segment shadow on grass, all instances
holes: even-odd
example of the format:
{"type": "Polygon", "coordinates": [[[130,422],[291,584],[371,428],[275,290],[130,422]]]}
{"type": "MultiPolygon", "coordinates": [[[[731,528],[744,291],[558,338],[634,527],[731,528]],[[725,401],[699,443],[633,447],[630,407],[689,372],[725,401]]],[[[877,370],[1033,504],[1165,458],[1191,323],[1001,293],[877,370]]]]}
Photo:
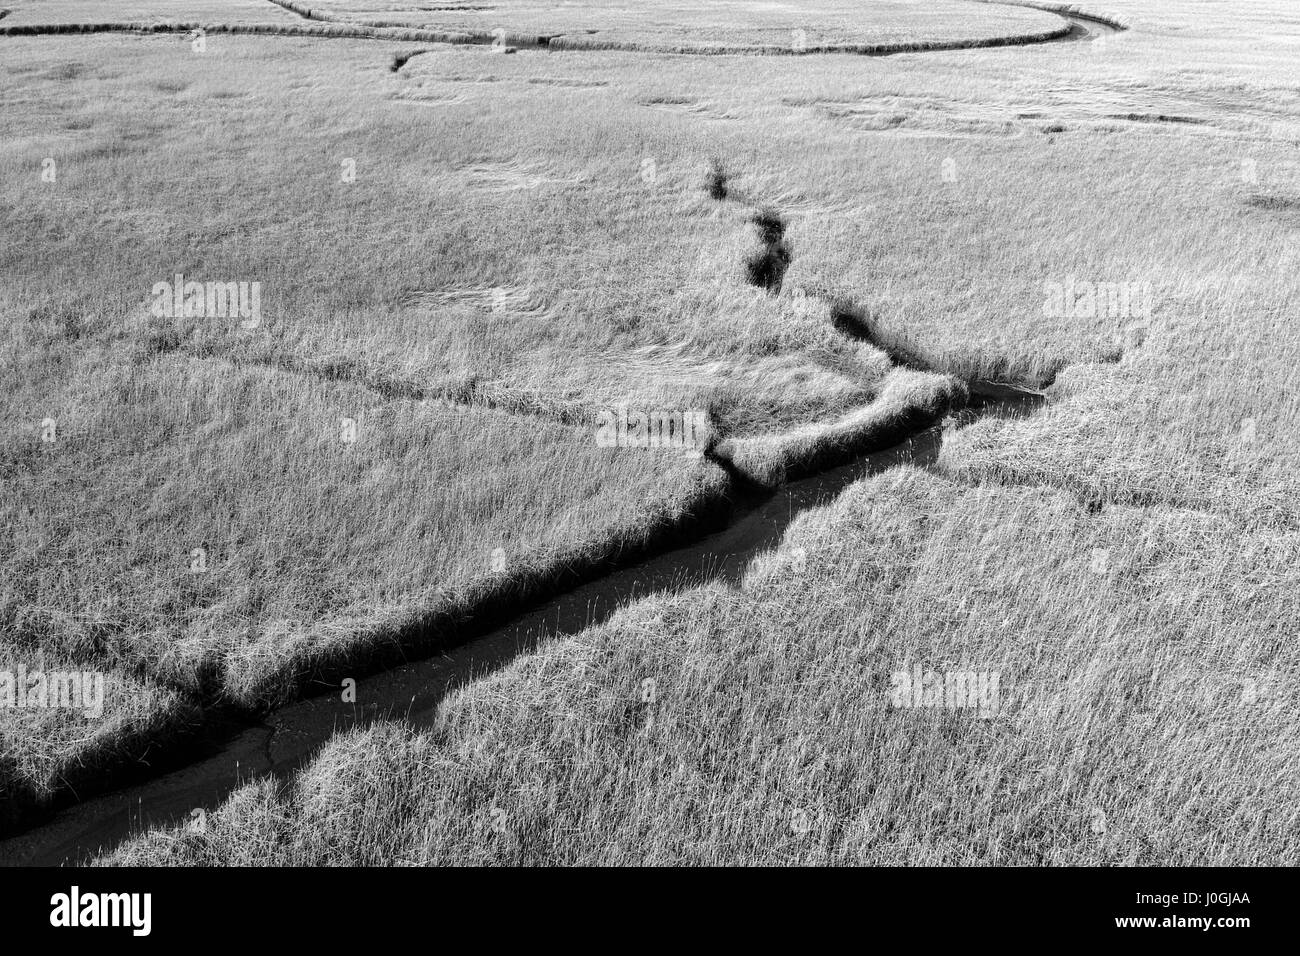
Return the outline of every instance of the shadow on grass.
{"type": "MultiPolygon", "coordinates": [[[[679,591],[716,581],[737,587],[751,559],[778,546],[791,522],[803,511],[830,503],[852,482],[899,466],[934,467],[942,443],[943,425],[934,425],[889,448],[863,454],[848,463],[770,491],[736,483],[724,511],[710,517],[702,537],[662,553],[633,559],[593,581],[571,583],[563,592],[518,608],[501,608],[496,622],[479,617],[474,628],[457,634],[462,644],[427,660],[408,662],[357,681],[355,703],[342,703],[339,685],[322,681],[304,690],[318,694],[269,713],[262,722],[232,727],[204,741],[200,760],[163,776],[65,808],[42,827],[0,844],[0,859],[9,864],[50,865],[81,862],[147,828],[181,824],[220,804],[237,788],[253,779],[272,775],[282,786],[335,732],[394,718],[419,728],[432,725],[440,702],[451,692],[474,679],[503,668],[545,642],[569,636],[608,620],[620,607],[661,591],[679,591]]],[[[1031,413],[1045,401],[1039,394],[999,386],[976,386],[967,407],[957,414],[959,426],[986,417],[1020,417],[1031,413]]]]}

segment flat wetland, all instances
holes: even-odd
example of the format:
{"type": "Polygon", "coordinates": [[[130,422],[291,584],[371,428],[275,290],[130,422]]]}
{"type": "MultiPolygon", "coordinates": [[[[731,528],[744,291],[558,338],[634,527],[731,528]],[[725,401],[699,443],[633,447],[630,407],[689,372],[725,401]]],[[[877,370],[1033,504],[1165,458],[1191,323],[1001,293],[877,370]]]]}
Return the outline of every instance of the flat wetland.
{"type": "Polygon", "coordinates": [[[1294,864],[1300,861],[1300,504],[1298,405],[1300,13],[1285,3],[1107,1],[1096,9],[970,0],[746,3],[407,5],[387,0],[8,1],[0,28],[0,669],[101,674],[103,713],[0,702],[0,862],[129,864],[1294,864]],[[979,675],[981,703],[895,692],[914,675],[979,675]],[[229,308],[170,306],[188,280],[231,291],[229,308]],[[611,414],[638,425],[598,439],[611,414]]]}

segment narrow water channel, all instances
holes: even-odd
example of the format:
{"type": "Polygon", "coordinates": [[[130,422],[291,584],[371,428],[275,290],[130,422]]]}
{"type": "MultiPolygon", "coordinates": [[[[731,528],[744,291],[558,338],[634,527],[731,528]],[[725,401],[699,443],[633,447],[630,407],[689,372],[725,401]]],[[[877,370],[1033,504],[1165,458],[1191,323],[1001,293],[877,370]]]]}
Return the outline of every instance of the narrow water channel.
{"type": "MultiPolygon", "coordinates": [[[[681,589],[716,580],[736,584],[755,555],[778,546],[790,522],[803,510],[828,503],[853,481],[905,464],[933,468],[943,440],[943,426],[937,424],[886,450],[865,454],[847,464],[783,486],[772,492],[743,494],[724,528],[691,543],[635,563],[537,604],[503,626],[443,654],[379,673],[358,682],[355,704],[342,702],[338,688],[273,711],[259,723],[227,727],[196,746],[191,764],[133,786],[74,803],[54,812],[47,822],[0,843],[0,860],[6,864],[54,866],[81,862],[143,830],[183,822],[199,810],[212,810],[242,783],[271,774],[283,782],[336,732],[381,719],[399,719],[419,728],[432,722],[439,701],[452,689],[500,667],[543,642],[604,621],[620,607],[657,591],[681,589]]],[[[982,385],[973,390],[971,402],[960,414],[957,427],[982,416],[1012,417],[1029,414],[1044,402],[1043,395],[1004,386],[982,385]]]]}

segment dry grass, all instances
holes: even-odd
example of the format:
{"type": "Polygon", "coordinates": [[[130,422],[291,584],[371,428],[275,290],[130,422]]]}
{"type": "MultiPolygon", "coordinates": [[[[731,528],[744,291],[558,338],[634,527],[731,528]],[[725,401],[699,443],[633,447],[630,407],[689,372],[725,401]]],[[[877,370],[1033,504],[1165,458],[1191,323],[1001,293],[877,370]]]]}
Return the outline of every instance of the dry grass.
{"type": "MultiPolygon", "coordinates": [[[[528,862],[1295,863],[1295,841],[1295,442],[1281,423],[1295,419],[1295,238],[1294,13],[1281,4],[1201,4],[1194,22],[1176,5],[1110,0],[1132,30],[1106,41],[880,59],[814,55],[791,59],[434,47],[393,71],[390,45],[222,37],[198,58],[176,37],[7,38],[0,167],[6,352],[6,466],[25,483],[5,503],[21,531],[9,556],[6,615],[42,623],[42,645],[254,699],[284,693],[286,676],[360,643],[452,586],[472,591],[485,538],[518,532],[530,554],[596,547],[713,486],[705,468],[564,445],[596,406],[708,407],[742,470],[771,479],[896,410],[939,410],[958,376],[1058,382],[1045,413],[950,433],[938,475],[905,474],[855,486],[829,510],[802,518],[784,549],[733,590],[718,586],[639,603],[605,626],[528,657],[449,702],[431,736],[385,727],[339,739],[284,797],[254,786],[213,817],[208,833],[152,834],[118,859],[184,862],[528,862]],[[252,333],[219,322],[146,320],[138,306],[151,284],[174,273],[264,282],[266,323],[252,333]],[[999,671],[1006,705],[993,719],[888,709],[880,683],[909,663],[999,671]],[[1047,281],[1149,282],[1151,315],[1048,314],[1047,281]],[[770,206],[783,218],[790,257],[779,295],[746,284],[754,211],[770,206]],[[378,422],[384,464],[347,458],[320,442],[325,425],[355,407],[378,422]],[[178,588],[173,563],[196,533],[228,545],[212,591],[178,588]],[[861,309],[876,343],[933,371],[899,372],[879,348],[838,331],[823,304],[834,299],[861,309]],[[61,461],[31,437],[52,407],[79,459],[61,461]],[[117,625],[91,639],[75,629],[106,607],[117,625]],[[724,201],[705,189],[713,159],[728,171],[724,201]],[[59,189],[38,186],[45,156],[60,157],[59,189]],[[643,679],[654,678],[658,703],[642,707],[643,679]]],[[[515,31],[562,29],[511,5],[501,23],[515,31]]],[[[468,30],[479,11],[433,11],[423,23],[468,30]]],[[[960,4],[971,17],[1056,18],[1033,11],[960,4]]]]}
{"type": "Polygon", "coordinates": [[[195,705],[184,696],[151,680],[104,667],[103,663],[79,661],[11,638],[0,644],[0,671],[18,675],[21,669],[46,673],[98,672],[103,678],[103,713],[73,708],[6,708],[0,718],[0,826],[8,826],[34,805],[44,803],[68,788],[77,791],[95,786],[101,774],[137,758],[162,742],[169,741],[197,725],[202,717],[195,705]]]}
{"type": "Polygon", "coordinates": [[[952,378],[900,369],[892,373],[876,401],[833,422],[804,425],[778,434],[731,438],[723,442],[717,449],[718,456],[727,460],[748,479],[762,485],[773,486],[847,462],[863,452],[892,445],[926,428],[951,409],[963,405],[967,396],[963,386],[952,378]]]}
{"type": "MultiPolygon", "coordinates": [[[[753,293],[740,276],[748,210],[742,202],[721,206],[700,191],[695,146],[678,143],[660,178],[642,176],[635,123],[607,115],[613,138],[554,153],[555,129],[525,96],[512,105],[524,126],[482,127],[470,112],[447,117],[457,136],[429,136],[391,96],[410,80],[375,68],[373,47],[332,44],[362,87],[332,61],[286,60],[286,48],[310,53],[312,40],[222,38],[201,55],[177,38],[84,37],[74,41],[5,39],[12,98],[0,160],[5,172],[5,383],[0,412],[11,425],[0,451],[6,481],[0,511],[13,531],[1,553],[0,619],[14,644],[160,681],[194,701],[260,706],[290,696],[307,678],[364,666],[490,602],[532,593],[562,569],[594,566],[622,546],[643,544],[721,494],[722,470],[675,454],[596,448],[589,426],[598,407],[707,408],[728,434],[760,435],[871,404],[891,373],[884,355],[844,338],[792,300],[753,293]],[[152,286],[181,272],[196,280],[262,282],[264,322],[252,330],[229,318],[158,318],[146,308],[152,286]],[[40,181],[47,156],[58,164],[55,183],[40,181]],[[342,441],[343,419],[357,423],[356,444],[342,441]],[[508,574],[491,569],[497,548],[508,556],[508,574]],[[232,135],[215,140],[202,134],[216,121],[232,135]],[[55,442],[41,440],[47,418],[57,423],[55,442]],[[343,181],[344,159],[356,161],[356,180],[343,181]],[[207,570],[191,571],[200,548],[207,570]]],[[[24,740],[57,768],[73,758],[56,738],[24,740]]],[[[576,95],[571,87],[529,83],[527,91],[559,105],[576,95]]],[[[14,786],[46,788],[47,777],[15,771],[14,786]]],[[[905,395],[893,386],[890,411],[906,411],[905,395]]]]}
{"type": "Polygon", "coordinates": [[[181,21],[264,22],[289,23],[298,18],[266,0],[115,0],[111,4],[100,0],[5,0],[10,13],[6,20],[5,26],[37,24],[90,23],[109,21],[152,23],[181,21]]]}
{"type": "Polygon", "coordinates": [[[1295,470],[1300,448],[1293,430],[1282,425],[1300,414],[1300,383],[1294,358],[1295,331],[1285,317],[1296,309],[1296,289],[1286,282],[1259,287],[1228,274],[1232,263],[1189,302],[1193,304],[1156,324],[1125,360],[1115,365],[1075,367],[1062,377],[1049,410],[1032,420],[980,424],[944,449],[944,465],[963,478],[1022,484],[1045,484],[1068,489],[1081,499],[1142,505],[1163,504],[1230,515],[1259,528],[1285,530],[1300,528],[1299,482],[1295,470]]]}
{"type": "Polygon", "coordinates": [[[62,435],[50,448],[33,435],[5,447],[6,519],[15,532],[5,562],[13,578],[0,612],[7,629],[77,657],[144,669],[193,692],[215,690],[250,704],[266,698],[311,646],[357,642],[361,633],[381,635],[413,611],[434,609],[492,573],[491,552],[504,549],[513,573],[540,572],[562,555],[598,547],[609,534],[632,540],[638,528],[680,510],[718,486],[716,468],[669,453],[600,449],[583,430],[492,413],[383,398],[358,386],[171,356],[138,370],[72,361],[70,388],[56,398],[62,435]],[[204,572],[194,572],[194,550],[203,549],[204,572]]]}
{"type": "Polygon", "coordinates": [[[803,0],[798,5],[739,4],[725,0],[663,0],[619,8],[588,0],[558,6],[533,0],[509,0],[489,5],[458,4],[413,6],[382,0],[330,0],[308,3],[274,0],[313,19],[380,26],[392,25],[457,31],[506,44],[531,44],[543,36],[555,50],[650,50],[694,53],[757,52],[799,53],[835,49],[842,50],[989,42],[1014,37],[1029,38],[1063,30],[1061,19],[1040,11],[1005,6],[977,8],[962,0],[928,0],[923,5],[902,0],[876,0],[868,6],[846,0],[803,0]]]}
{"type": "Polygon", "coordinates": [[[1195,512],[1114,508],[1096,517],[1061,494],[1032,489],[964,489],[936,476],[905,470],[855,485],[831,507],[799,518],[782,549],[754,567],[739,590],[718,586],[639,603],[607,624],[530,656],[448,701],[435,731],[421,735],[385,725],[336,740],[282,798],[251,790],[211,819],[208,833],[160,832],[128,846],[113,862],[624,864],[632,863],[1107,864],[1295,864],[1297,716],[1289,703],[1300,671],[1293,616],[1300,538],[1254,537],[1229,520],[1195,512]],[[893,708],[891,674],[917,667],[999,673],[997,711],[893,708]]]}

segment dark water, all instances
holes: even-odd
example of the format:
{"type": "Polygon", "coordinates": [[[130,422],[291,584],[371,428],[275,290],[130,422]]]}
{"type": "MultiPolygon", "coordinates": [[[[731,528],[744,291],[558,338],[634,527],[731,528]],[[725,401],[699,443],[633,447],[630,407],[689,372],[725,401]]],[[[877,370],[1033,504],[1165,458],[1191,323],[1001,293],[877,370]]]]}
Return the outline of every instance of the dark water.
{"type": "MultiPolygon", "coordinates": [[[[682,589],[710,581],[737,583],[753,557],[778,545],[788,525],[802,510],[830,503],[849,483],[903,464],[928,467],[936,462],[944,431],[936,425],[889,449],[861,456],[850,463],[741,501],[729,524],[695,542],[639,562],[543,602],[502,627],[445,654],[384,671],[357,683],[356,704],[341,702],[339,689],[270,712],[262,723],[232,729],[195,753],[195,763],[135,786],[98,796],[58,811],[48,823],[0,843],[0,863],[53,866],[79,862],[147,828],[184,822],[199,809],[212,810],[241,784],[270,774],[284,781],[336,732],[380,719],[401,719],[416,727],[429,725],[440,700],[453,688],[500,667],[544,641],[602,622],[621,606],[655,592],[682,589]]],[[[977,389],[957,425],[982,417],[1024,415],[1043,403],[1041,394],[997,386],[984,386],[977,389]]]]}

